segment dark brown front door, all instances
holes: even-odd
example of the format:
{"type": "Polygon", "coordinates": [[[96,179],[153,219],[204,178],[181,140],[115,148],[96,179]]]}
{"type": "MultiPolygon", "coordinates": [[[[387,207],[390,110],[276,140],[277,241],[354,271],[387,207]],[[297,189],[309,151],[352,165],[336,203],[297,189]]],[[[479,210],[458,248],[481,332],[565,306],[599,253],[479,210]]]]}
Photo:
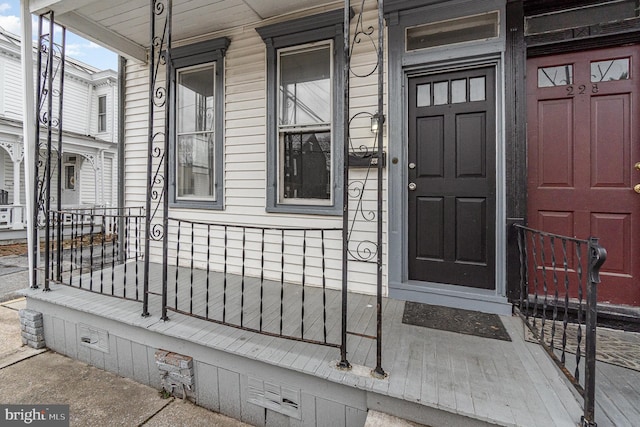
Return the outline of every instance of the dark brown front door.
{"type": "Polygon", "coordinates": [[[408,210],[409,280],[442,283],[489,289],[495,288],[495,145],[495,82],[493,67],[412,78],[409,80],[408,133],[408,210]]]}
{"type": "Polygon", "coordinates": [[[600,242],[607,250],[608,256],[601,275],[603,282],[598,288],[599,301],[640,306],[640,194],[635,193],[633,187],[640,182],[640,171],[633,167],[640,159],[640,50],[637,45],[618,48],[597,50],[529,59],[527,77],[528,97],[528,222],[534,228],[584,239],[590,236],[600,237],[600,242]]]}

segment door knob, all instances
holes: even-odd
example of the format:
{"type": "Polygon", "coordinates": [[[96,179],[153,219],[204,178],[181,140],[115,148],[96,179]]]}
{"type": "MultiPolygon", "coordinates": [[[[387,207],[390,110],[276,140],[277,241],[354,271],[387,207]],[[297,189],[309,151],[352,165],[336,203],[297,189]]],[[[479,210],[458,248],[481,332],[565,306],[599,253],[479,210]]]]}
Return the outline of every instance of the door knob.
{"type": "MultiPolygon", "coordinates": [[[[416,164],[412,162],[410,164],[409,162],[409,166],[408,164],[409,169],[414,169],[416,168],[416,164]]],[[[640,165],[640,163],[637,165],[636,166],[640,165]]]]}
{"type": "Polygon", "coordinates": [[[640,171],[640,162],[636,162],[634,166],[635,169],[640,171]]]}
{"type": "Polygon", "coordinates": [[[634,191],[639,194],[640,194],[640,182],[638,185],[637,183],[634,187],[634,191]]]}
{"type": "MultiPolygon", "coordinates": [[[[409,190],[412,191],[416,190],[417,187],[415,183],[411,182],[408,186],[409,190]]],[[[637,192],[640,192],[640,184],[637,185],[639,191],[637,192]]]]}

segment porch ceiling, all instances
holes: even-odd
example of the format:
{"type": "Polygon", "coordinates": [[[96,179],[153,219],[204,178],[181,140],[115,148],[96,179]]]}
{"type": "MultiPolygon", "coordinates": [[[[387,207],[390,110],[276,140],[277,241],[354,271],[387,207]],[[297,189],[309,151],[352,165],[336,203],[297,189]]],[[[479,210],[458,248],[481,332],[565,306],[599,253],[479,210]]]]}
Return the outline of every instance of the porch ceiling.
{"type": "MultiPolygon", "coordinates": [[[[149,24],[150,0],[29,0],[31,13],[38,14],[53,10],[55,14],[55,21],[75,32],[99,44],[116,51],[127,57],[146,61],[146,49],[149,45],[149,24]]],[[[297,12],[315,7],[340,5],[341,1],[313,0],[173,0],[172,39],[178,41],[216,32],[229,28],[258,23],[267,19],[280,15],[297,12]]]]}

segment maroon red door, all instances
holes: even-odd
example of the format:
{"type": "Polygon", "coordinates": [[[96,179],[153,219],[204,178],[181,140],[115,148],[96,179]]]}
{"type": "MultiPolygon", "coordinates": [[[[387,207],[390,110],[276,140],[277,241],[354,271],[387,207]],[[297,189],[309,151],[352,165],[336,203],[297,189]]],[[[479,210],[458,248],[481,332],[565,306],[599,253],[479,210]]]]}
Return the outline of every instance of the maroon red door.
{"type": "Polygon", "coordinates": [[[629,46],[528,59],[527,76],[528,118],[528,222],[533,228],[578,238],[597,237],[609,253],[601,275],[603,281],[598,290],[598,301],[640,306],[640,195],[634,191],[634,186],[640,182],[640,171],[635,167],[640,158],[640,46],[629,46]]]}

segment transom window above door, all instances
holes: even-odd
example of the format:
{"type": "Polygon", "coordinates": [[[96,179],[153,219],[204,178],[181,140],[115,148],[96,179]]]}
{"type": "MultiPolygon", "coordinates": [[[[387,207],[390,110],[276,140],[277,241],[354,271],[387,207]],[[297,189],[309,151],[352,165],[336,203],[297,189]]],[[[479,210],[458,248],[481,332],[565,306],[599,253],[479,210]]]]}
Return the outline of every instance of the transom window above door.
{"type": "Polygon", "coordinates": [[[417,107],[423,107],[462,103],[478,101],[484,101],[486,98],[486,80],[484,76],[479,76],[431,83],[421,84],[417,86],[417,98],[416,96],[417,107]]]}
{"type": "Polygon", "coordinates": [[[499,34],[499,13],[496,11],[486,13],[443,21],[415,26],[406,29],[406,35],[405,39],[406,51],[410,51],[472,41],[496,38],[499,34]]]}

